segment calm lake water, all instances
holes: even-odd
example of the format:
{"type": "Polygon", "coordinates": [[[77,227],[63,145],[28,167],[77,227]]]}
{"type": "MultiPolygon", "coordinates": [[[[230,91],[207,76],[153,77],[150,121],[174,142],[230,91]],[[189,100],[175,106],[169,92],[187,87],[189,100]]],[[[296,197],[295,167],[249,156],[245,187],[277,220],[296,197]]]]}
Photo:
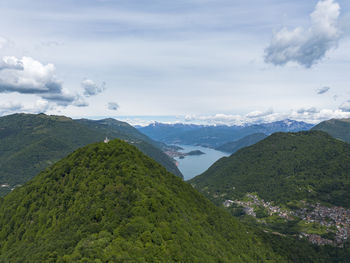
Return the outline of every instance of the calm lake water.
{"type": "Polygon", "coordinates": [[[212,164],[222,157],[229,156],[230,154],[204,147],[199,146],[185,145],[176,145],[184,148],[180,152],[188,153],[189,151],[199,150],[205,153],[204,155],[187,156],[183,159],[175,158],[178,163],[178,167],[184,176],[184,180],[188,180],[202,173],[208,169],[212,164]]]}

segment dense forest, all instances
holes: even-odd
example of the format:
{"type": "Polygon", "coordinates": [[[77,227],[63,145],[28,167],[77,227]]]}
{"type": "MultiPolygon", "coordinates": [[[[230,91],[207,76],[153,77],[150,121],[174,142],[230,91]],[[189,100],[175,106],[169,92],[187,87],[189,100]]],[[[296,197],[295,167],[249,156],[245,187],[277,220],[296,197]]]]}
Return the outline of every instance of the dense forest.
{"type": "Polygon", "coordinates": [[[285,205],[296,200],[306,200],[312,202],[323,202],[327,204],[350,207],[350,144],[338,140],[321,131],[311,131],[295,133],[275,133],[264,140],[252,146],[240,150],[231,156],[220,159],[204,173],[193,179],[189,182],[211,199],[220,203],[224,198],[213,198],[214,195],[232,199],[237,198],[242,198],[246,193],[255,192],[263,199],[285,205]]]}
{"type": "Polygon", "coordinates": [[[230,153],[234,153],[240,149],[250,146],[266,138],[268,136],[263,133],[255,133],[246,136],[238,140],[233,142],[229,142],[222,145],[218,147],[216,147],[216,151],[217,150],[230,153]]]}
{"type": "Polygon", "coordinates": [[[107,143],[97,143],[81,148],[49,168],[21,187],[0,199],[0,262],[228,262],[331,262],[337,258],[318,248],[307,243],[266,234],[242,224],[222,209],[216,207],[190,186],[129,144],[118,140],[107,143]]]}
{"type": "Polygon", "coordinates": [[[102,141],[107,137],[111,139],[118,138],[125,140],[134,145],[147,155],[166,167],[171,172],[181,177],[182,175],[171,158],[164,153],[161,148],[163,145],[152,140],[138,131],[127,123],[118,121],[113,119],[108,119],[96,121],[88,120],[75,120],[62,116],[50,116],[43,114],[16,114],[0,117],[0,185],[7,183],[11,187],[4,187],[0,188],[0,195],[9,192],[11,188],[18,184],[22,184],[32,178],[36,174],[78,148],[94,142],[102,141]]]}

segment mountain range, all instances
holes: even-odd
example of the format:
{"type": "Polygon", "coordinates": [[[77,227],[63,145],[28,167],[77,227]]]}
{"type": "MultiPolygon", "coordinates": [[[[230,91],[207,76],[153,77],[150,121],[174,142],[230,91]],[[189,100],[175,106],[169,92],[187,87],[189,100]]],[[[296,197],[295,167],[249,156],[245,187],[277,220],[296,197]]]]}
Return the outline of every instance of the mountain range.
{"type": "Polygon", "coordinates": [[[109,139],[120,138],[134,145],[147,155],[154,159],[176,175],[182,177],[181,173],[175,165],[175,161],[163,152],[161,148],[167,148],[164,144],[154,141],[143,134],[129,124],[112,119],[106,119],[97,121],[84,119],[76,120],[62,116],[50,116],[43,114],[16,114],[0,117],[0,194],[5,194],[16,186],[24,183],[44,169],[73,151],[78,148],[94,142],[103,141],[107,136],[109,139]]]}
{"type": "Polygon", "coordinates": [[[169,144],[177,144],[198,145],[213,148],[215,148],[227,143],[236,141],[246,136],[256,133],[262,133],[269,135],[275,132],[294,132],[311,129],[314,125],[303,122],[300,122],[292,120],[286,120],[269,123],[240,126],[227,126],[223,125],[215,126],[209,126],[188,124],[170,124],[154,123],[144,127],[139,127],[138,130],[153,139],[159,141],[169,144]]]}

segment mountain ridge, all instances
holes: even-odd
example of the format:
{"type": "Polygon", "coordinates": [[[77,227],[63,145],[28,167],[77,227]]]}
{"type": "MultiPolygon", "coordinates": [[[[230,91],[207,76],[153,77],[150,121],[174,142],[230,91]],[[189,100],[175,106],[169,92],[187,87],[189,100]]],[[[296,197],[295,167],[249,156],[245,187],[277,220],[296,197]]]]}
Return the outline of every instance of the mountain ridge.
{"type": "Polygon", "coordinates": [[[348,119],[333,119],[322,122],[311,129],[316,130],[318,130],[326,132],[335,138],[342,140],[346,142],[350,143],[350,118],[348,119]]]}
{"type": "Polygon", "coordinates": [[[76,149],[90,143],[104,140],[106,136],[111,138],[120,138],[128,141],[137,146],[144,152],[161,163],[176,175],[182,176],[172,159],[165,154],[160,148],[161,143],[157,143],[140,133],[134,128],[126,123],[115,120],[114,124],[119,124],[122,128],[115,126],[111,127],[97,121],[80,120],[76,120],[63,116],[51,116],[43,114],[16,114],[5,116],[0,118],[0,185],[8,183],[11,187],[0,187],[0,193],[5,194],[16,185],[22,184],[51,164],[55,162],[76,149]]]}
{"type": "Polygon", "coordinates": [[[263,133],[255,133],[248,135],[236,141],[232,142],[228,142],[220,146],[215,148],[217,150],[230,153],[232,154],[240,149],[245,147],[250,146],[266,138],[268,136],[263,133]]]}
{"type": "Polygon", "coordinates": [[[178,124],[171,125],[169,124],[161,124],[157,123],[144,127],[137,128],[137,129],[151,138],[168,144],[177,144],[200,145],[205,147],[214,148],[218,147],[226,143],[239,140],[248,135],[255,133],[262,133],[269,135],[275,132],[294,132],[302,130],[308,130],[314,126],[314,125],[287,119],[287,120],[258,124],[252,124],[241,126],[232,125],[232,126],[221,125],[213,126],[208,125],[178,124]]]}

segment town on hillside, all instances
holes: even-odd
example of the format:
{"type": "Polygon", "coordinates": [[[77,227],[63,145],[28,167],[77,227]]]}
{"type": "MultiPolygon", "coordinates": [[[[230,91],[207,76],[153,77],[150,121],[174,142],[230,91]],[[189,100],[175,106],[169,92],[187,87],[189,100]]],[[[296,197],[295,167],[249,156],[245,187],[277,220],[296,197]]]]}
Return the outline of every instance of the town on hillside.
{"type": "Polygon", "coordinates": [[[346,209],[342,207],[335,206],[329,207],[321,205],[320,203],[312,204],[302,201],[303,208],[292,211],[272,204],[272,202],[267,202],[260,198],[255,194],[248,193],[246,196],[245,201],[239,200],[225,200],[223,204],[227,209],[235,204],[242,207],[245,214],[256,218],[258,222],[263,222],[263,219],[257,219],[256,209],[260,208],[264,208],[269,217],[275,215],[288,221],[298,219],[302,220],[304,224],[318,224],[328,233],[333,234],[333,238],[329,238],[330,234],[326,237],[317,233],[314,233],[306,231],[300,232],[299,238],[306,238],[314,244],[321,245],[331,245],[341,247],[347,241],[350,236],[350,209],[346,209]]]}

